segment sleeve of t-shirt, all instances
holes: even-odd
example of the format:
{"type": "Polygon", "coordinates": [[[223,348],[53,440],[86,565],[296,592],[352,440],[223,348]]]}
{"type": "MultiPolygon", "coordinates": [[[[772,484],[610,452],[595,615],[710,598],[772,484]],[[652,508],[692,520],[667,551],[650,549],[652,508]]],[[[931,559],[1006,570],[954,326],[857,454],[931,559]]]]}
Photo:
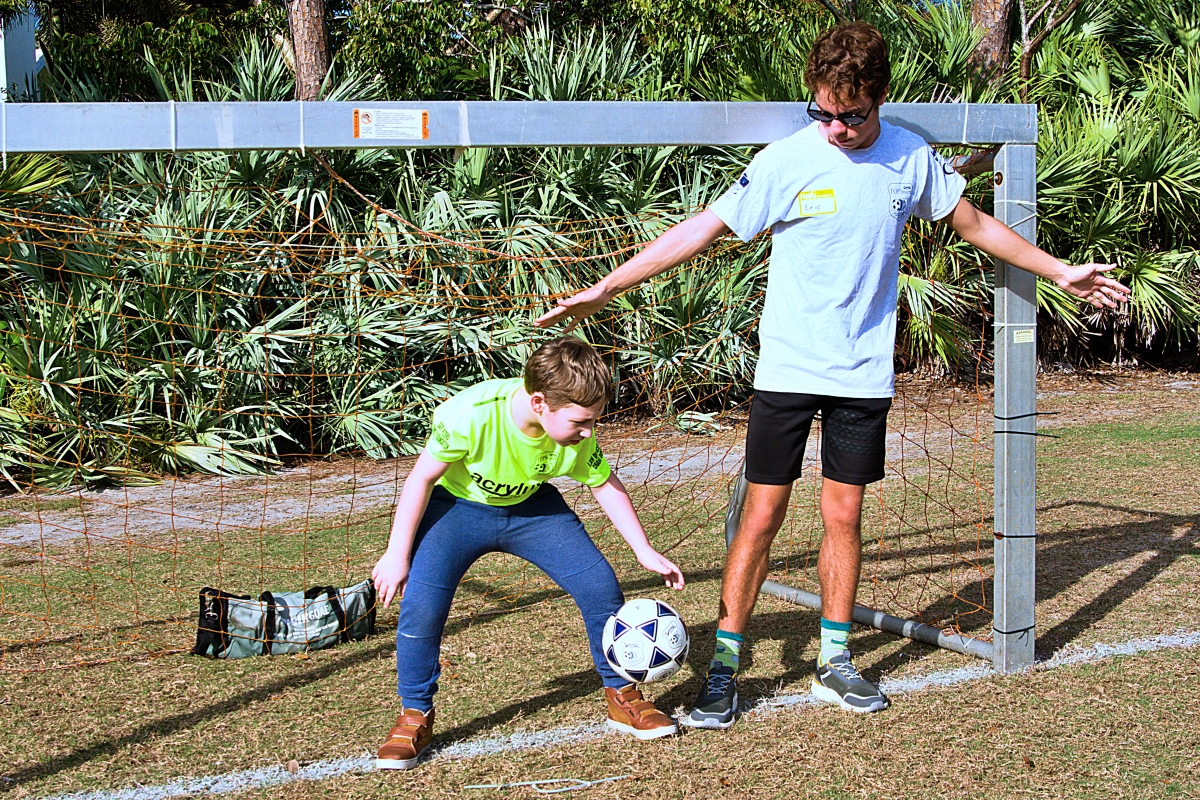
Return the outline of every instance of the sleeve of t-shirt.
{"type": "Polygon", "coordinates": [[[768,147],[758,153],[743,173],[726,192],[709,206],[709,210],[718,216],[743,242],[747,242],[780,220],[787,209],[774,197],[773,186],[777,178],[768,164],[773,160],[768,147]]]}
{"type": "Polygon", "coordinates": [[[463,459],[469,453],[472,417],[471,413],[462,413],[456,398],[451,398],[438,406],[433,413],[431,431],[429,438],[424,449],[430,456],[443,463],[450,463],[463,459]]]}
{"type": "Polygon", "coordinates": [[[611,468],[594,438],[588,438],[579,445],[580,452],[568,476],[587,486],[594,488],[599,486],[606,482],[611,474],[611,468]]]}
{"type": "Polygon", "coordinates": [[[926,160],[925,179],[923,189],[917,201],[913,214],[919,218],[930,221],[940,220],[952,212],[957,204],[966,186],[966,179],[961,175],[940,155],[930,147],[925,147],[926,160]]]}

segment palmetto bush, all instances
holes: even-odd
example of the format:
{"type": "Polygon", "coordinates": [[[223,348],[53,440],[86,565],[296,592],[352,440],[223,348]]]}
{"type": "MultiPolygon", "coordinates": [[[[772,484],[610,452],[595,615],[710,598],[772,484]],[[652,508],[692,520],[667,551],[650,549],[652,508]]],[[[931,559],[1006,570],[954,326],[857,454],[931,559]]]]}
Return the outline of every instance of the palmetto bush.
{"type": "MultiPolygon", "coordinates": [[[[752,155],[749,149],[679,148],[513,150],[474,148],[462,152],[354,151],[310,155],[274,152],[12,159],[0,179],[0,453],[0,475],[12,485],[144,480],[161,471],[256,472],[291,454],[353,451],[384,458],[420,447],[429,406],[480,377],[515,374],[542,336],[530,324],[553,295],[584,286],[618,265],[634,248],[719,195],[752,155]]],[[[1195,361],[1198,317],[1195,235],[1200,209],[1200,65],[1197,0],[1128,0],[1121,4],[1090,4],[1048,39],[1038,57],[1032,95],[1040,105],[1039,222],[1041,244],[1066,259],[1109,261],[1135,292],[1127,314],[1096,313],[1047,283],[1039,286],[1046,358],[1162,358],[1175,352],[1195,361]]],[[[772,38],[742,42],[736,50],[698,33],[656,48],[628,30],[549,31],[543,24],[480,53],[459,54],[440,95],[502,99],[801,100],[804,54],[828,19],[810,9],[780,22],[772,38]]],[[[582,330],[608,354],[621,387],[617,407],[690,425],[696,414],[727,408],[750,392],[768,245],[764,236],[747,246],[729,240],[686,267],[623,296],[582,330]]],[[[940,372],[987,363],[991,276],[980,255],[940,226],[913,224],[902,256],[898,366],[940,372]]],[[[979,38],[963,5],[878,2],[866,10],[894,44],[893,100],[1008,102],[1016,89],[972,83],[966,61],[979,38]]],[[[291,74],[277,45],[248,36],[233,50],[223,80],[193,79],[186,64],[146,61],[147,78],[164,100],[271,100],[291,97],[291,74]]],[[[327,98],[381,99],[385,85],[349,63],[336,63],[324,91],[327,98]]],[[[92,77],[64,70],[48,84],[57,99],[104,99],[104,86],[92,77]]],[[[968,191],[987,205],[986,179],[980,177],[968,191]]]]}
{"type": "Polygon", "coordinates": [[[1186,359],[1194,364],[1198,320],[1196,243],[1200,204],[1200,26],[1200,3],[1190,0],[1157,3],[1133,0],[1124,4],[1099,4],[1050,36],[1039,55],[1032,99],[1040,104],[1039,179],[1039,224],[1042,240],[1059,256],[1076,261],[1097,260],[1119,265],[1113,273],[1134,290],[1128,313],[1097,315],[1048,284],[1039,284],[1039,304],[1058,329],[1059,351],[1078,354],[1087,350],[1120,358],[1126,349],[1150,357],[1172,351],[1190,352],[1186,359]]]}

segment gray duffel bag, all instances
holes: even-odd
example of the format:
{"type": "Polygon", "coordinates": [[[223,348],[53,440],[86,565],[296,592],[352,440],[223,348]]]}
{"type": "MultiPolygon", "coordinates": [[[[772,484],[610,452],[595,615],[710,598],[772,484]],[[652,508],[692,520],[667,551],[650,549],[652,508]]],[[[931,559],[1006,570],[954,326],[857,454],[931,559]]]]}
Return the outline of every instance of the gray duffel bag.
{"type": "Polygon", "coordinates": [[[209,587],[200,591],[200,609],[196,643],[191,653],[228,659],[260,655],[299,653],[330,647],[338,643],[361,639],[373,633],[376,615],[376,592],[371,580],[343,589],[318,585],[303,592],[277,593],[263,592],[258,599],[234,595],[209,587]]]}

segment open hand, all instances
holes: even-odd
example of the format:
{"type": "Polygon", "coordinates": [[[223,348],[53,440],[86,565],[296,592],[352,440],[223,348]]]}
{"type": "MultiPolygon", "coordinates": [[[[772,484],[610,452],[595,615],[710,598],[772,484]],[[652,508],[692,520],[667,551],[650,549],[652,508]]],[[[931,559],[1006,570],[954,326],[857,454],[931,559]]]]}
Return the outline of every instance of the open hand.
{"type": "Polygon", "coordinates": [[[673,589],[680,590],[684,588],[685,581],[681,571],[675,564],[656,551],[650,551],[638,556],[639,564],[647,570],[658,573],[664,577],[666,585],[673,589]]]}
{"type": "Polygon", "coordinates": [[[548,328],[558,323],[568,316],[572,319],[563,332],[568,333],[575,329],[582,320],[598,312],[611,300],[611,296],[597,285],[582,291],[570,297],[557,301],[557,307],[538,318],[534,321],[534,325],[541,328],[548,328]]]}
{"type": "Polygon", "coordinates": [[[372,571],[372,578],[374,582],[378,598],[381,598],[383,608],[387,608],[394,597],[402,598],[409,573],[409,566],[406,560],[389,549],[375,566],[372,571]]]}
{"type": "Polygon", "coordinates": [[[1112,269],[1114,265],[1094,264],[1067,266],[1063,273],[1056,282],[1059,287],[1076,297],[1086,300],[1096,308],[1106,307],[1115,309],[1119,303],[1128,301],[1131,289],[1114,280],[1106,277],[1101,273],[1112,269]]]}

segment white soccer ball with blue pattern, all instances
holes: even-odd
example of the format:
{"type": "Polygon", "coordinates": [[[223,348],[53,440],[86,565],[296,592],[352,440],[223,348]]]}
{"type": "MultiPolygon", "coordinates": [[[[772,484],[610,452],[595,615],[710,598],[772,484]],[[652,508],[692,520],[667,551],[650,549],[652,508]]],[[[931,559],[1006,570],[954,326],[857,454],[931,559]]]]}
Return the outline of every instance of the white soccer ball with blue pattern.
{"type": "Polygon", "coordinates": [[[640,598],[628,601],[609,618],[603,632],[602,643],[608,662],[618,674],[634,683],[651,683],[663,680],[675,674],[685,662],[689,651],[689,637],[684,623],[676,610],[666,603],[651,599],[640,598]]]}

